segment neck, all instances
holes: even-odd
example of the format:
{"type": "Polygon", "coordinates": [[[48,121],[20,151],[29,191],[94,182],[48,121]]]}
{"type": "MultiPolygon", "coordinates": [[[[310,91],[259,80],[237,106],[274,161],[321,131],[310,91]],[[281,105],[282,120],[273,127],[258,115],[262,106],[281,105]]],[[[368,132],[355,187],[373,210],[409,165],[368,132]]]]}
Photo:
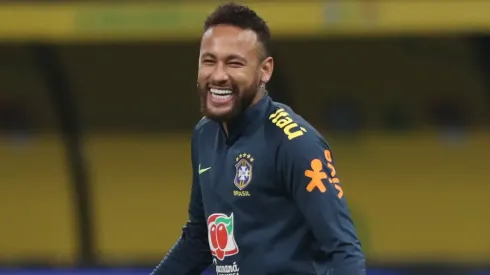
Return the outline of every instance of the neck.
{"type": "Polygon", "coordinates": [[[261,85],[259,89],[259,90],[255,96],[255,97],[250,106],[252,106],[258,103],[264,96],[266,92],[265,88],[266,87],[261,85]]]}

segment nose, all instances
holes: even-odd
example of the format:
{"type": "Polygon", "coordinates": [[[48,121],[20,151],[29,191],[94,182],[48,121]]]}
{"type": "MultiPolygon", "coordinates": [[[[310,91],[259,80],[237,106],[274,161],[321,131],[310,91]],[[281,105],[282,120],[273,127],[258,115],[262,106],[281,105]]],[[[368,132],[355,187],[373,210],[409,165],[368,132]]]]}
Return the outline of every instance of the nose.
{"type": "Polygon", "coordinates": [[[218,85],[227,83],[229,79],[229,76],[227,72],[222,64],[218,64],[216,65],[211,77],[212,82],[218,85]]]}

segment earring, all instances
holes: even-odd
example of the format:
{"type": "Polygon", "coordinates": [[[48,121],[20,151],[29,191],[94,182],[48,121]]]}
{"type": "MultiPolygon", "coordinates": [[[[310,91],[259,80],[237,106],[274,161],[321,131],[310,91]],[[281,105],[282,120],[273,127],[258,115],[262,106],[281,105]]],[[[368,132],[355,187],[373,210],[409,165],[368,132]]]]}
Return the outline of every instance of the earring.
{"type": "Polygon", "coordinates": [[[263,81],[260,85],[259,89],[261,90],[259,91],[265,91],[265,84],[263,81]]]}

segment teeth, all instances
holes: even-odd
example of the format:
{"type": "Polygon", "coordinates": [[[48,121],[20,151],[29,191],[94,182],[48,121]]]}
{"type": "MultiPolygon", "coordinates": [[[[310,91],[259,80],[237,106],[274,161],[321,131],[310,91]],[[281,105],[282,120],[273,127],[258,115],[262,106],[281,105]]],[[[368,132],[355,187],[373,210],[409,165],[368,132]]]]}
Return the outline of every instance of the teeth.
{"type": "Polygon", "coordinates": [[[217,89],[213,88],[209,90],[211,91],[210,92],[215,95],[230,95],[232,94],[232,90],[224,89],[217,89]]]}

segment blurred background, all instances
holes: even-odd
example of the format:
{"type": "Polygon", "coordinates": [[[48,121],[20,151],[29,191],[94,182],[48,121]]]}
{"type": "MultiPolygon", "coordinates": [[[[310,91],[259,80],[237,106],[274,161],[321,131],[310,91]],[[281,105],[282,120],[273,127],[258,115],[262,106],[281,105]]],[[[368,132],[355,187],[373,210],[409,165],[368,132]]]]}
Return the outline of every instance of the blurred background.
{"type": "MultiPolygon", "coordinates": [[[[116,274],[131,275],[148,274],[177,239],[186,220],[191,178],[189,150],[191,132],[200,115],[195,86],[199,44],[204,19],[216,6],[216,2],[165,1],[146,3],[139,1],[116,2],[82,1],[1,1],[0,10],[0,274],[72,274],[95,275],[116,274]]],[[[490,1],[349,0],[345,1],[315,1],[253,2],[249,5],[268,21],[273,34],[273,54],[276,59],[276,70],[268,90],[274,99],[289,105],[324,133],[336,155],[338,171],[369,262],[370,275],[427,274],[490,274],[490,181],[488,177],[490,148],[490,1]]]]}

